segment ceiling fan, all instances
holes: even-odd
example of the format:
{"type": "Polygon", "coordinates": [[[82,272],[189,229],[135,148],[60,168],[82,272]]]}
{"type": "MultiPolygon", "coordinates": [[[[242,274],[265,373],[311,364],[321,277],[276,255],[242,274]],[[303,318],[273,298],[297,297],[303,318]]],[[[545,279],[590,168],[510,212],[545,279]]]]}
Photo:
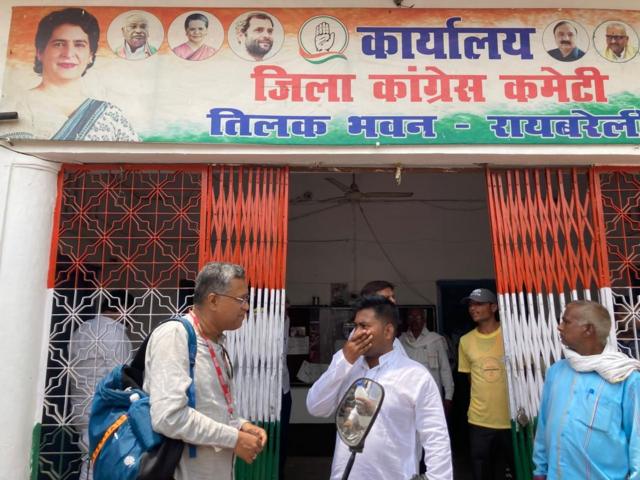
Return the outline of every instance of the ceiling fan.
{"type": "Polygon", "coordinates": [[[348,186],[334,178],[328,177],[324,179],[339,189],[344,194],[336,196],[317,200],[320,203],[325,203],[329,202],[342,203],[370,202],[387,199],[408,198],[413,196],[413,192],[394,192],[390,191],[378,192],[365,192],[361,191],[355,180],[355,174],[352,174],[352,183],[348,186]]]}

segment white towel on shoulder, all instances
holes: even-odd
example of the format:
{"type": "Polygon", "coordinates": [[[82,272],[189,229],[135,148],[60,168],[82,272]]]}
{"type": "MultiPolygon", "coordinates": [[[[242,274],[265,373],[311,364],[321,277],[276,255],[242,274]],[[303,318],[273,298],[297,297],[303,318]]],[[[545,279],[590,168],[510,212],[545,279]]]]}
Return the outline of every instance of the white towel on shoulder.
{"type": "Polygon", "coordinates": [[[569,362],[572,368],[579,372],[589,372],[594,371],[610,383],[616,383],[623,382],[635,370],[640,371],[640,361],[629,357],[623,353],[618,351],[609,340],[602,353],[597,355],[583,356],[574,351],[567,348],[563,347],[564,356],[569,362]]]}

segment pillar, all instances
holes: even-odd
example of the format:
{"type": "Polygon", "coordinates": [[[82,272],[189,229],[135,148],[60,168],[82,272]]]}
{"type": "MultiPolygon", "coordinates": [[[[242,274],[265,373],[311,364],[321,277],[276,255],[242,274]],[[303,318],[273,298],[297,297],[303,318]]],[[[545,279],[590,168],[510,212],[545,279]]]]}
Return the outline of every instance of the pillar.
{"type": "Polygon", "coordinates": [[[50,320],[51,294],[47,288],[47,279],[59,164],[42,160],[0,148],[0,393],[0,464],[2,468],[2,478],[21,479],[30,478],[31,452],[37,447],[39,426],[44,395],[44,384],[50,320]]]}

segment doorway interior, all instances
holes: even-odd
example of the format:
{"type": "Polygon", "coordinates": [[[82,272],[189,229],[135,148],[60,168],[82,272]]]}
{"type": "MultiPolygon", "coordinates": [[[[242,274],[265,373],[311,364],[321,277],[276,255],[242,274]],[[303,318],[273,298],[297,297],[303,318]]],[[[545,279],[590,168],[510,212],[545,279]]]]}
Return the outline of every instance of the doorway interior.
{"type": "MultiPolygon", "coordinates": [[[[420,306],[428,310],[429,328],[456,340],[473,327],[464,309],[455,308],[453,297],[459,294],[458,301],[476,286],[495,288],[489,217],[487,208],[485,173],[480,169],[455,172],[416,170],[403,172],[399,180],[393,171],[299,172],[290,173],[287,273],[286,290],[292,307],[290,315],[295,334],[309,337],[307,346],[298,347],[288,357],[293,397],[293,406],[288,447],[289,459],[285,478],[302,478],[300,469],[308,465],[310,478],[327,478],[334,445],[335,432],[331,419],[316,419],[309,416],[304,403],[310,380],[300,369],[303,363],[328,363],[333,353],[344,339],[344,323],[349,321],[348,306],[367,281],[383,279],[395,284],[402,317],[403,306],[420,306]]],[[[456,380],[456,386],[460,391],[452,417],[462,417],[464,426],[452,423],[451,432],[455,455],[462,456],[457,464],[464,465],[466,452],[466,405],[463,398],[468,387],[456,380]]],[[[462,470],[455,478],[465,479],[462,470]]],[[[455,369],[455,355],[451,357],[455,369]]]]}

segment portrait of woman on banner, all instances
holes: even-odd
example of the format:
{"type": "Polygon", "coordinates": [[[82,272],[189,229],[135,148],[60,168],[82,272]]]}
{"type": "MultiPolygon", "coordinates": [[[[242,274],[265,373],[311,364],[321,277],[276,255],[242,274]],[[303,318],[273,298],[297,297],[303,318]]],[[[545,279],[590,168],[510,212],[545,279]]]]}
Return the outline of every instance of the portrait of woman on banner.
{"type": "Polygon", "coordinates": [[[100,31],[97,19],[86,10],[79,8],[67,8],[49,13],[40,20],[35,37],[35,47],[36,51],[33,70],[42,78],[37,86],[26,92],[16,107],[19,113],[21,129],[27,130],[7,136],[57,140],[112,141],[141,141],[122,111],[111,103],[93,98],[87,95],[82,78],[95,63],[100,31]]]}
{"type": "MultiPolygon", "coordinates": [[[[221,24],[215,20],[210,23],[209,17],[203,13],[199,12],[194,12],[187,15],[184,21],[184,31],[187,41],[171,49],[174,54],[183,59],[193,61],[200,61],[208,59],[215,54],[220,46],[209,45],[207,41],[211,29],[214,36],[220,36],[220,32],[222,28],[221,24]]],[[[221,37],[218,43],[221,44],[221,37]]]]}

